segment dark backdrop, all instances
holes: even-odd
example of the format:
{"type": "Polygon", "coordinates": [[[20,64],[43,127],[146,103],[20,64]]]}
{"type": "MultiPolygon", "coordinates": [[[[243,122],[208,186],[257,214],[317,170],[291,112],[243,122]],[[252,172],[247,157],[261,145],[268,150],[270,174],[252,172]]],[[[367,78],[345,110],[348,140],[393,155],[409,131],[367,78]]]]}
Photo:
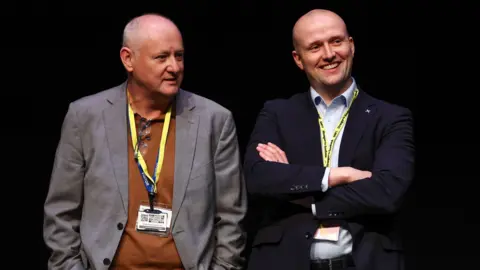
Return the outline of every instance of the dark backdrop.
{"type": "MultiPolygon", "coordinates": [[[[2,234],[7,252],[4,261],[16,263],[29,269],[45,269],[48,256],[42,237],[43,203],[46,195],[55,149],[59,138],[60,127],[69,102],[81,97],[123,83],[125,76],[119,57],[122,29],[129,19],[146,12],[159,12],[173,19],[183,32],[186,51],[186,72],[183,88],[215,100],[232,111],[236,120],[240,145],[243,153],[257,114],[266,100],[279,97],[288,97],[297,92],[307,91],[308,84],[304,75],[294,64],[291,55],[291,30],[296,19],[309,10],[315,8],[330,8],[344,17],[356,44],[353,74],[361,87],[375,97],[410,108],[414,112],[417,149],[417,177],[408,197],[405,218],[402,223],[411,269],[435,268],[442,266],[458,269],[469,264],[479,237],[471,214],[476,210],[473,206],[466,206],[468,198],[474,198],[474,174],[458,168],[474,164],[464,155],[475,143],[467,143],[476,133],[448,133],[449,127],[457,127],[463,118],[455,118],[445,106],[450,98],[438,94],[438,89],[432,86],[426,74],[432,68],[422,60],[421,55],[428,54],[420,32],[425,31],[419,12],[431,8],[425,4],[398,4],[404,1],[392,1],[382,4],[374,4],[363,1],[220,1],[152,1],[148,4],[129,2],[109,5],[76,1],[68,4],[38,3],[19,3],[5,12],[1,47],[4,66],[2,92],[2,117],[9,121],[3,125],[1,136],[5,161],[2,166],[3,204],[2,234]],[[460,194],[460,180],[472,179],[472,187],[460,194]],[[464,149],[462,156],[453,153],[456,148],[464,149]]],[[[473,109],[468,106],[462,110],[469,112],[473,109]]]]}

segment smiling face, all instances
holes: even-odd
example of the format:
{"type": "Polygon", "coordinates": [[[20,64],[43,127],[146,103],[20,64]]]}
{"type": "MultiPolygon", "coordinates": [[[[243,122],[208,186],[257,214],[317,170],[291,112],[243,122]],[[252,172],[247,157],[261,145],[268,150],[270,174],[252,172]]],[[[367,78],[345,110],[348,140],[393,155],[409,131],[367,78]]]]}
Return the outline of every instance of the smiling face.
{"type": "Polygon", "coordinates": [[[166,20],[159,18],[147,18],[142,20],[137,27],[136,32],[131,34],[128,46],[122,48],[122,60],[126,69],[130,74],[134,81],[148,91],[159,93],[165,96],[172,96],[177,93],[183,80],[184,68],[184,51],[182,37],[176,26],[172,23],[166,20]]]}
{"type": "Polygon", "coordinates": [[[299,19],[294,28],[293,34],[295,49],[292,53],[296,64],[300,69],[304,70],[311,85],[315,89],[329,89],[346,90],[351,82],[351,75],[354,52],[354,47],[353,38],[349,36],[344,22],[339,16],[332,12],[326,11],[313,11],[299,19]]]}

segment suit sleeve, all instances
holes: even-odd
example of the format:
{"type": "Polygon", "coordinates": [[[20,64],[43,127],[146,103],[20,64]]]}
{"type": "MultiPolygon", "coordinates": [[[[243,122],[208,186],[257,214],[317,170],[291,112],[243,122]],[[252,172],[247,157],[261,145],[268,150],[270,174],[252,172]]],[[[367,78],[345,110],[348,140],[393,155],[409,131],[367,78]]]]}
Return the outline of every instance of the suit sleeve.
{"type": "Polygon", "coordinates": [[[317,218],[322,219],[344,219],[351,218],[362,215],[375,214],[388,214],[396,212],[399,208],[403,200],[404,195],[409,187],[414,175],[414,146],[413,123],[411,112],[406,109],[401,109],[391,116],[383,131],[381,140],[379,146],[375,152],[375,157],[372,172],[372,178],[364,179],[352,183],[331,188],[324,195],[320,200],[315,203],[315,213],[317,218]]]}
{"type": "Polygon", "coordinates": [[[81,247],[81,241],[79,231],[83,193],[84,162],[76,115],[71,103],[62,125],[60,140],[56,151],[49,189],[44,206],[44,223],[43,228],[45,245],[52,251],[48,262],[48,269],[84,269],[80,247],[81,247]]]}
{"type": "Polygon", "coordinates": [[[313,166],[293,164],[285,164],[265,161],[260,156],[256,148],[259,143],[274,143],[282,149],[285,149],[278,129],[276,113],[280,108],[275,108],[271,101],[266,103],[258,115],[256,123],[247,146],[244,163],[247,187],[250,194],[277,198],[282,199],[293,199],[307,195],[311,195],[315,192],[322,192],[322,181],[325,171],[325,167],[321,166],[313,166]]]}
{"type": "Polygon", "coordinates": [[[246,236],[242,225],[246,214],[247,207],[246,190],[241,165],[239,150],[235,125],[231,112],[223,126],[215,154],[214,159],[216,186],[216,214],[215,223],[216,245],[212,265],[212,269],[242,269],[245,259],[243,254],[246,242],[246,236]]]}

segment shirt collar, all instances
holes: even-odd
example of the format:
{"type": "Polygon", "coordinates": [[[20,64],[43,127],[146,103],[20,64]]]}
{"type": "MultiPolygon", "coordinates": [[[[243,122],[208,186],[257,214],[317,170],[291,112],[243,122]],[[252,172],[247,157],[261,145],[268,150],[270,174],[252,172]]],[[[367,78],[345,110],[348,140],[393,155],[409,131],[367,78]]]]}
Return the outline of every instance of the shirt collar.
{"type": "MultiPolygon", "coordinates": [[[[354,90],[356,89],[356,83],[354,78],[352,76],[352,83],[346,91],[339,96],[335,98],[332,102],[338,99],[342,100],[344,105],[348,107],[351,103],[353,99],[354,90]]],[[[315,106],[319,106],[323,100],[319,94],[312,88],[314,87],[310,87],[310,92],[312,100],[315,106]]]]}

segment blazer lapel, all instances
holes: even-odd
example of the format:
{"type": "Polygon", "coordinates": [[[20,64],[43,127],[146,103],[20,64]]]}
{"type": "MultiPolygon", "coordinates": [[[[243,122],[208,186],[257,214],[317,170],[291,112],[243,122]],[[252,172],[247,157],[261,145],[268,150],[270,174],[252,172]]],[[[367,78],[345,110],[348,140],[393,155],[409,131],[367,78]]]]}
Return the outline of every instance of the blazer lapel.
{"type": "Polygon", "coordinates": [[[319,121],[319,115],[317,110],[314,104],[309,90],[305,97],[306,107],[307,111],[306,112],[305,117],[299,117],[298,121],[302,124],[298,125],[301,127],[305,127],[306,129],[303,134],[313,134],[310,136],[306,136],[303,138],[304,144],[309,147],[305,147],[306,154],[309,158],[313,165],[323,164],[323,160],[321,139],[321,135],[319,121]]]}
{"type": "Polygon", "coordinates": [[[340,147],[339,159],[338,166],[349,166],[352,160],[357,146],[359,142],[363,135],[365,129],[370,121],[373,117],[375,113],[375,108],[373,105],[372,101],[366,93],[360,90],[360,92],[357,98],[353,103],[346,122],[342,139],[340,147]]]}
{"type": "Polygon", "coordinates": [[[180,208],[183,202],[192,167],[196,143],[199,120],[198,116],[193,111],[195,105],[191,94],[182,90],[181,89],[177,96],[176,119],[175,158],[174,181],[174,192],[172,206],[172,223],[171,227],[173,228],[180,208]]]}
{"type": "Polygon", "coordinates": [[[112,105],[104,110],[103,113],[108,149],[110,152],[111,161],[121,198],[122,198],[124,208],[126,215],[128,212],[128,165],[127,118],[126,86],[124,82],[119,88],[115,95],[106,99],[112,105]]]}

